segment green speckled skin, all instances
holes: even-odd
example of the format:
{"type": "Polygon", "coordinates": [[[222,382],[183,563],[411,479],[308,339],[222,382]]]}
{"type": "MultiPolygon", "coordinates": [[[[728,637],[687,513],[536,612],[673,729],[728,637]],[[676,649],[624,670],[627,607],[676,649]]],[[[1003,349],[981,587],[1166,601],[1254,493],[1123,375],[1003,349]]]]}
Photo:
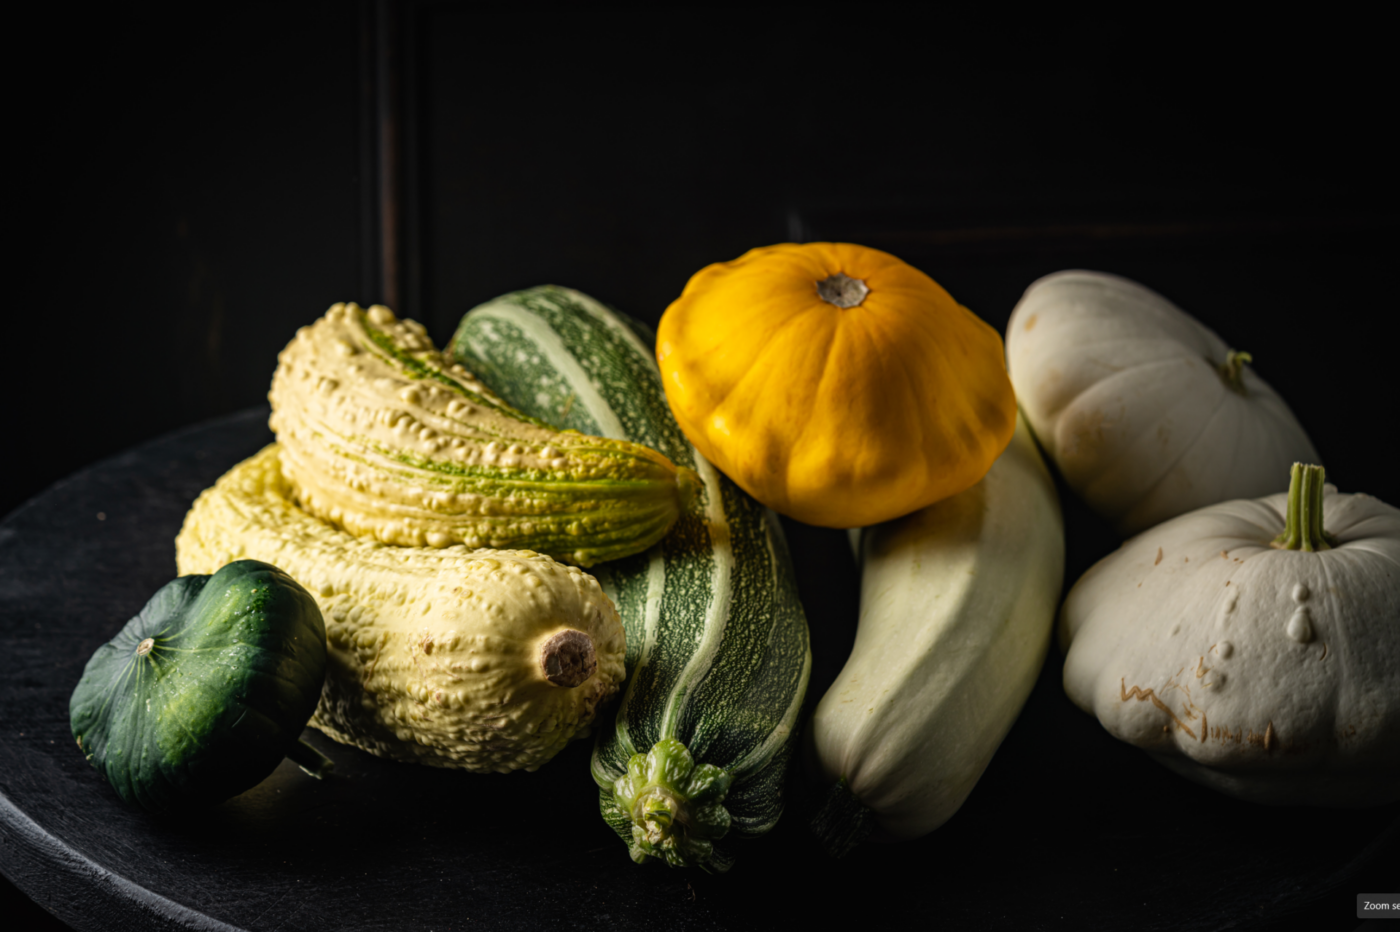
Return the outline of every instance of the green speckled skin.
{"type": "MultiPolygon", "coordinates": [[[[770,513],[704,460],[684,437],[669,411],[652,351],[654,336],[642,325],[576,291],[546,286],[503,296],[466,314],[451,342],[448,352],[516,409],[559,426],[643,444],[698,472],[705,486],[663,541],[647,552],[596,567],[597,578],[618,607],[626,630],[629,683],[614,722],[601,729],[592,764],[605,818],[632,847],[634,829],[615,799],[615,789],[634,759],[668,738],[683,743],[696,764],[722,767],[733,780],[723,802],[731,817],[727,838],[761,835],[775,824],[783,807],[782,786],[810,670],[808,630],[780,526],[770,513]]],[[[692,860],[708,870],[725,870],[731,856],[717,845],[712,853],[692,860]]]]}
{"type": "Polygon", "coordinates": [[[322,615],[312,597],[286,573],[266,563],[244,559],[227,565],[211,576],[182,576],[161,587],[137,616],[92,656],[70,700],[71,729],[83,753],[126,803],[159,812],[216,804],[261,782],[296,743],[320,696],[326,668],[326,639],[322,615]],[[146,638],[154,641],[148,653],[138,652],[146,638]]]}

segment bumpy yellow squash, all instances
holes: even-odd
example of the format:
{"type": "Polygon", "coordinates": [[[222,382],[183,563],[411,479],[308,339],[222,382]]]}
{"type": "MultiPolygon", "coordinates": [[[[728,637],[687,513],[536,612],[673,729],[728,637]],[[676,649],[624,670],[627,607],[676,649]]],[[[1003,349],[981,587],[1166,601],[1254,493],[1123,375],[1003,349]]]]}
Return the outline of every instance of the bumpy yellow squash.
{"type": "Polygon", "coordinates": [[[300,508],[353,534],[394,545],[532,550],[584,566],[641,552],[664,537],[700,484],[693,471],[678,468],[658,452],[632,443],[558,430],[507,405],[459,365],[451,364],[433,347],[420,323],[398,319],[387,307],[337,304],[312,325],[303,328],[280,354],[269,397],[273,410],[270,422],[281,448],[281,464],[300,508]]]}
{"type": "Polygon", "coordinates": [[[623,682],[626,635],[615,607],[592,576],[532,551],[388,546],[370,537],[357,537],[301,510],[281,467],[276,443],[234,467],[196,499],[175,542],[179,574],[208,574],[237,559],[257,559],[279,567],[309,591],[324,619],[327,650],[324,688],[311,724],[334,739],[386,758],[479,772],[535,770],[592,723],[598,709],[623,682]]]}
{"type": "Polygon", "coordinates": [[[750,251],[732,262],[712,264],[694,275],[659,323],[658,356],[668,401],[682,429],[702,454],[762,503],[801,521],[829,527],[866,526],[901,516],[967,489],[981,479],[1011,440],[1017,409],[998,332],[960,305],[929,276],[887,253],[849,243],[780,244],[750,251]]]}

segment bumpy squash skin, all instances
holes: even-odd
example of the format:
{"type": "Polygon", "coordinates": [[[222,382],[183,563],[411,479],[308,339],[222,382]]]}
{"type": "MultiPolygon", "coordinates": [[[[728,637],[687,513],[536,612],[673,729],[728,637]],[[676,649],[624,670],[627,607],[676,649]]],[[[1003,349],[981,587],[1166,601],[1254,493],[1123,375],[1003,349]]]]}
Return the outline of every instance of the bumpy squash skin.
{"type": "Polygon", "coordinates": [[[1330,484],[1322,497],[1322,520],[1335,545],[1320,551],[1276,549],[1272,543],[1286,525],[1288,494],[1221,502],[1172,519],[1130,539],[1086,572],[1071,588],[1060,611],[1060,639],[1067,652],[1062,680],[1068,697],[1116,738],[1135,745],[1178,774],[1237,798],[1272,805],[1363,806],[1400,801],[1400,510],[1368,495],[1339,493],[1330,484]]]}
{"type": "Polygon", "coordinates": [[[1011,439],[1017,410],[998,332],[958,304],[930,277],[886,253],[845,243],[781,244],[752,250],[732,262],[712,264],[694,275],[660,320],[657,355],[670,408],[699,452],[763,504],[809,524],[846,528],[872,525],[908,513],[968,488],[983,476],[1011,439]],[[864,282],[869,291],[858,306],[840,307],[821,298],[817,283],[839,274],[864,282]]]}
{"type": "Polygon", "coordinates": [[[592,721],[599,706],[618,690],[624,675],[625,634],[615,610],[592,576],[533,552],[384,546],[372,539],[355,537],[303,512],[295,505],[274,444],[232,469],[195,502],[175,543],[180,572],[193,572],[244,556],[278,562],[307,586],[324,614],[329,654],[324,691],[311,724],[337,740],[383,757],[479,772],[531,771],[547,761],[592,721]],[[549,682],[539,662],[542,647],[555,635],[570,629],[587,634],[596,653],[596,671],[572,689],[549,682]]]}
{"type": "Polygon", "coordinates": [[[781,529],[775,517],[694,451],[669,413],[645,327],[574,290],[545,286],[503,296],[466,314],[449,349],[521,410],[579,430],[645,443],[702,476],[703,489],[669,535],[651,551],[598,567],[599,580],[617,604],[627,631],[630,680],[617,712],[601,725],[592,764],[602,812],[639,862],[652,859],[719,872],[732,864],[731,842],[771,830],[783,810],[783,788],[811,666],[808,631],[781,529]]]}
{"type": "Polygon", "coordinates": [[[257,561],[243,560],[224,565],[211,575],[182,576],[163,586],[116,637],[93,654],[70,701],[72,732],[87,758],[126,803],[155,812],[177,811],[215,804],[245,791],[265,779],[294,745],[319,699],[326,668],[325,629],[320,611],[310,595],[281,569],[257,561]]]}
{"type": "Polygon", "coordinates": [[[400,320],[379,305],[366,311],[352,304],[335,306],[311,326],[302,328],[280,355],[269,396],[273,409],[271,425],[282,445],[283,468],[303,509],[356,535],[404,546],[465,546],[533,550],[585,566],[645,549],[664,535],[693,491],[695,477],[654,451],[635,444],[561,431],[507,406],[466,371],[443,360],[417,322],[400,320]]]}

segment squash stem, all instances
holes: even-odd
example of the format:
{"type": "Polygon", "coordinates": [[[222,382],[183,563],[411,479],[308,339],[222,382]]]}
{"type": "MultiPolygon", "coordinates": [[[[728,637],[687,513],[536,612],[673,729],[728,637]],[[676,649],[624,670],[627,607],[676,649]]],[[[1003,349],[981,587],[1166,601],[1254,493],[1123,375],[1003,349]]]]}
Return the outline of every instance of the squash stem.
{"type": "Polygon", "coordinates": [[[828,855],[834,858],[843,857],[869,837],[875,826],[875,814],[858,799],[850,789],[847,780],[843,775],[826,793],[810,825],[811,831],[828,855]]]}
{"type": "Polygon", "coordinates": [[[300,767],[308,775],[319,780],[330,774],[334,769],[334,762],[303,739],[299,741],[290,748],[286,756],[300,767]]]}
{"type": "Polygon", "coordinates": [[[1294,463],[1291,469],[1284,531],[1270,543],[1273,548],[1313,552],[1331,549],[1337,542],[1334,536],[1325,531],[1323,524],[1323,503],[1325,472],[1323,466],[1294,463]]]}
{"type": "Polygon", "coordinates": [[[727,870],[731,859],[713,844],[727,834],[731,818],[723,803],[733,777],[721,768],[708,764],[696,764],[685,745],[674,739],[662,739],[645,754],[638,753],[629,760],[627,773],[612,784],[611,799],[603,799],[604,809],[618,812],[620,828],[630,821],[630,832],[624,832],[634,862],[641,863],[652,857],[673,866],[697,866],[714,873],[727,870]]]}
{"type": "Polygon", "coordinates": [[[1245,364],[1252,362],[1252,354],[1242,351],[1228,350],[1225,362],[1218,365],[1217,370],[1222,380],[1229,389],[1241,395],[1246,394],[1242,373],[1245,364]]]}
{"type": "Polygon", "coordinates": [[[821,299],[839,308],[845,309],[860,306],[870,290],[864,280],[851,278],[839,272],[817,283],[817,292],[821,299]]]}

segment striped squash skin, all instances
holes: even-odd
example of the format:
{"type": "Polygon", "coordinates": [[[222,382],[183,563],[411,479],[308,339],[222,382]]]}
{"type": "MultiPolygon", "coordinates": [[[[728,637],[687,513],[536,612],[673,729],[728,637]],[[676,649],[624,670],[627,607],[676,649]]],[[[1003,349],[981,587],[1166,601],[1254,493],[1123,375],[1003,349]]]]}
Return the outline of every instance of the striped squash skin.
{"type": "MultiPolygon", "coordinates": [[[[579,292],[548,285],[502,296],[467,313],[447,351],[515,408],[558,426],[647,445],[700,475],[704,488],[663,541],[647,552],[594,567],[595,574],[620,611],[627,636],[628,685],[614,724],[600,733],[592,762],[606,816],[640,860],[630,819],[609,799],[635,754],[645,754],[664,738],[681,741],[697,764],[719,766],[733,779],[723,803],[729,814],[728,837],[754,836],[770,830],[781,813],[784,774],[798,733],[797,722],[812,665],[808,632],[784,538],[775,517],[702,458],[684,437],[668,408],[646,328],[579,292]]],[[[697,851],[666,859],[719,871],[729,866],[728,853],[701,845],[697,851]]]]}

